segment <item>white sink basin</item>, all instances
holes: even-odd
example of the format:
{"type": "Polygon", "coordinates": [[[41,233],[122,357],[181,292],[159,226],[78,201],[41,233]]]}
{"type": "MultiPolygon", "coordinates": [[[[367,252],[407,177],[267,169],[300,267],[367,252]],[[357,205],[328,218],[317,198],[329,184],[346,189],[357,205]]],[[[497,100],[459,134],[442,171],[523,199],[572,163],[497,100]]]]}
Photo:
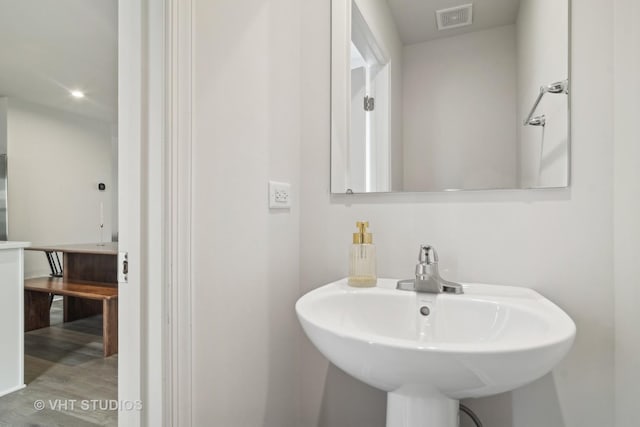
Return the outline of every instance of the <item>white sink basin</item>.
{"type": "Polygon", "coordinates": [[[544,376],[566,355],[574,340],[576,329],[572,319],[558,307],[534,291],[526,288],[465,283],[463,295],[414,293],[395,289],[397,280],[379,279],[377,287],[361,289],[349,287],[345,279],[316,289],[299,298],[296,307],[298,317],[308,337],[331,362],[352,376],[372,386],[388,392],[387,426],[425,426],[442,427],[457,426],[458,399],[484,396],[512,390],[544,376]],[[426,306],[430,315],[424,316],[419,310],[426,306]]]}

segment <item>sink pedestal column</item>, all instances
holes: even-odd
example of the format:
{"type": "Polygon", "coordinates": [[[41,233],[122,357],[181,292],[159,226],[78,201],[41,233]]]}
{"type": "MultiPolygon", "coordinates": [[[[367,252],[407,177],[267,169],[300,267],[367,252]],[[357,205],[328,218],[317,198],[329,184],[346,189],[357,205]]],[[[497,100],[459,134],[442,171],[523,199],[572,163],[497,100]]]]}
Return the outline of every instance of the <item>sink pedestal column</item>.
{"type": "Polygon", "coordinates": [[[432,396],[426,397],[410,396],[394,393],[388,393],[387,398],[387,416],[386,427],[459,427],[459,401],[450,399],[443,396],[432,396]]]}

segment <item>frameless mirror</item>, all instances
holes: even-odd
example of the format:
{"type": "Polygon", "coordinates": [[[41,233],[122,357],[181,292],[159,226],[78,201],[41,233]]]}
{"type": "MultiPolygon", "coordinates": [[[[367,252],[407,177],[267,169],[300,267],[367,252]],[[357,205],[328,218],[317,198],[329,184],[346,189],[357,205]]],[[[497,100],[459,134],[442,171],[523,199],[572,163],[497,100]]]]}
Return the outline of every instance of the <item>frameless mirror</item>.
{"type": "Polygon", "coordinates": [[[331,192],[337,193],[404,192],[565,187],[569,184],[569,0],[487,0],[472,2],[468,0],[332,0],[331,133],[331,192]]]}

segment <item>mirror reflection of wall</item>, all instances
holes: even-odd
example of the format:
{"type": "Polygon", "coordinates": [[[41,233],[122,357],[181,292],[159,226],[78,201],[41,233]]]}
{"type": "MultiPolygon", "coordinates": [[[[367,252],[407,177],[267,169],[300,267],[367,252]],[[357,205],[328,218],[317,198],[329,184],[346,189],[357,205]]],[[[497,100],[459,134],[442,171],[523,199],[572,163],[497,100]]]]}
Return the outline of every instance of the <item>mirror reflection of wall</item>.
{"type": "Polygon", "coordinates": [[[569,185],[568,95],[549,93],[542,97],[527,125],[523,124],[538,97],[541,87],[568,80],[569,9],[567,0],[489,0],[481,2],[402,0],[353,0],[353,2],[334,1],[332,8],[332,187],[333,193],[405,191],[414,192],[471,189],[561,187],[569,185]],[[381,65],[386,71],[386,91],[380,91],[371,76],[381,65]],[[342,91],[350,87],[349,100],[342,91]],[[351,72],[347,74],[340,71],[346,65],[351,72]],[[383,53],[366,55],[367,50],[383,53]]]}
{"type": "MultiPolygon", "coordinates": [[[[117,232],[117,1],[81,2],[70,0],[0,0],[0,37],[4,42],[0,46],[0,120],[0,139],[8,160],[8,239],[30,241],[36,244],[54,244],[98,242],[100,238],[100,220],[104,222],[103,239],[110,242],[117,232]],[[97,189],[100,182],[105,184],[105,192],[97,189]]],[[[25,276],[30,277],[46,275],[50,272],[45,257],[37,253],[25,253],[25,276]]]]}

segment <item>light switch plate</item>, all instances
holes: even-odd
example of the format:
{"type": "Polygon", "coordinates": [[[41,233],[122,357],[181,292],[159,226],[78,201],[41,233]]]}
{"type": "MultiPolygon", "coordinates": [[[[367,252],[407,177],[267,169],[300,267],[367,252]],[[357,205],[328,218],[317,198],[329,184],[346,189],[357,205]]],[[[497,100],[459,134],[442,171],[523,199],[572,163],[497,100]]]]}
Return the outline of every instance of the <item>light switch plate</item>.
{"type": "Polygon", "coordinates": [[[272,209],[291,209],[291,185],[287,183],[273,181],[269,181],[269,207],[272,209]]]}

